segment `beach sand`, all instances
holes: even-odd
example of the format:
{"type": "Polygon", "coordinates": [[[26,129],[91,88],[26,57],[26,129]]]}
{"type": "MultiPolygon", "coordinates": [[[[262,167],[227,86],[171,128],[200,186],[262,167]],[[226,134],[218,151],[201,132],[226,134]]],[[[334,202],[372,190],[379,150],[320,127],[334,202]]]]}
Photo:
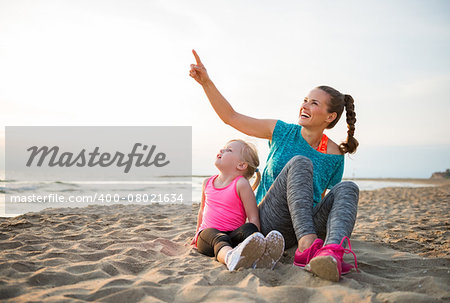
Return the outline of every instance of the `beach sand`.
{"type": "MultiPolygon", "coordinates": [[[[337,283],[326,281],[292,265],[294,249],[288,249],[273,271],[266,269],[242,269],[231,273],[220,263],[200,254],[189,245],[195,229],[198,205],[131,205],[91,206],[84,208],[71,208],[49,209],[16,217],[0,219],[0,301],[5,302],[81,302],[90,301],[113,302],[406,302],[433,302],[450,301],[450,242],[449,231],[450,185],[446,181],[438,187],[416,188],[393,188],[361,192],[357,222],[352,238],[352,247],[357,256],[360,271],[347,274],[337,283]]],[[[346,257],[348,263],[353,259],[346,257]]]]}

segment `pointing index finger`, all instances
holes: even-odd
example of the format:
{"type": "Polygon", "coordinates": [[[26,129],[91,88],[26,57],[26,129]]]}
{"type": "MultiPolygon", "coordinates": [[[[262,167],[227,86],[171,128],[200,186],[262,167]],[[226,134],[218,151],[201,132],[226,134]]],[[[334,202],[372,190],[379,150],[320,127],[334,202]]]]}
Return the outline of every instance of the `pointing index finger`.
{"type": "Polygon", "coordinates": [[[196,60],[197,65],[203,65],[198,55],[195,50],[192,50],[192,52],[196,60]]]}

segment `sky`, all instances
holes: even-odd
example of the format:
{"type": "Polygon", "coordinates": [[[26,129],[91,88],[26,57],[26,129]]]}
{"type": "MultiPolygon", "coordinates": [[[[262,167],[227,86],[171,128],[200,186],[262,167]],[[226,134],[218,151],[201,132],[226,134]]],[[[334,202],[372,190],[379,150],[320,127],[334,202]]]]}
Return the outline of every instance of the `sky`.
{"type": "MultiPolygon", "coordinates": [[[[263,168],[268,152],[267,140],[250,138],[226,125],[216,115],[199,85],[189,75],[189,65],[195,62],[191,50],[197,51],[217,87],[237,111],[253,117],[279,119],[296,124],[300,103],[311,89],[319,85],[328,85],[354,97],[357,119],[355,136],[361,143],[357,153],[346,157],[345,177],[367,177],[428,178],[432,172],[450,169],[450,119],[450,1],[193,1],[187,0],[165,1],[41,1],[0,1],[0,146],[3,151],[5,126],[28,125],[138,126],[173,125],[192,126],[193,158],[193,174],[206,175],[217,173],[213,161],[218,150],[230,139],[241,138],[257,144],[263,168]]],[[[337,143],[346,138],[346,122],[342,118],[337,126],[325,133],[337,143]]]]}

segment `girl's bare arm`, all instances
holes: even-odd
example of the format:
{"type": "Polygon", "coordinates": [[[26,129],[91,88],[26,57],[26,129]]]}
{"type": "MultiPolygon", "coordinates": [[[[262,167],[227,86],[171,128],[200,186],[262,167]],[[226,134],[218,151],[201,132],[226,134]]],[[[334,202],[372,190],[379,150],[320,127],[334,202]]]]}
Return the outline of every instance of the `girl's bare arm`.
{"type": "Polygon", "coordinates": [[[259,231],[261,230],[260,227],[259,211],[256,203],[256,199],[253,191],[250,184],[246,178],[240,178],[237,183],[237,191],[240,198],[242,202],[246,213],[248,218],[248,221],[256,225],[259,231]]]}

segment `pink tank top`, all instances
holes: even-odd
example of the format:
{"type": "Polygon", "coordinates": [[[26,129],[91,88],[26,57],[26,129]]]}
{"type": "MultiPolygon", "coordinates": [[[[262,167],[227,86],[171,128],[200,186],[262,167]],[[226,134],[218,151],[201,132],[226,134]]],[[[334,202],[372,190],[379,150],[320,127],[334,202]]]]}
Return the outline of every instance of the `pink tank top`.
{"type": "Polygon", "coordinates": [[[197,242],[198,233],[202,230],[208,228],[215,228],[221,231],[229,231],[234,230],[241,226],[245,223],[247,216],[241,200],[237,192],[236,184],[239,179],[244,176],[237,176],[230,184],[223,188],[214,188],[214,180],[219,176],[216,175],[209,178],[205,186],[205,204],[201,224],[195,238],[195,242],[197,242]]]}

